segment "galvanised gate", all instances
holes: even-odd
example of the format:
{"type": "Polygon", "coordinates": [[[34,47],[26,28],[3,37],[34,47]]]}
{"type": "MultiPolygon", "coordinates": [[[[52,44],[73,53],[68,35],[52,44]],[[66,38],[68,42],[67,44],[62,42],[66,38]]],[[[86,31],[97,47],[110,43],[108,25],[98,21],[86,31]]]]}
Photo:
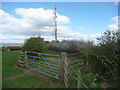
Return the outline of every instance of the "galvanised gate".
{"type": "Polygon", "coordinates": [[[49,76],[52,77],[59,79],[60,75],[59,77],[60,73],[60,55],[46,54],[42,53],[34,52],[25,51],[25,57],[26,63],[26,67],[30,68],[44,74],[49,76]]]}

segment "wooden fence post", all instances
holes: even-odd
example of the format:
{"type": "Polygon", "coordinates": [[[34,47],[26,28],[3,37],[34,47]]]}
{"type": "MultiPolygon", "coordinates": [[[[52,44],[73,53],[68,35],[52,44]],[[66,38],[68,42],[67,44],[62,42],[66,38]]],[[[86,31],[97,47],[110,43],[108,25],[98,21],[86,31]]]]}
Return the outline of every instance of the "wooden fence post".
{"type": "Polygon", "coordinates": [[[61,54],[60,67],[60,81],[63,81],[64,79],[64,61],[67,60],[67,53],[66,52],[62,52],[61,54]]]}
{"type": "Polygon", "coordinates": [[[81,73],[79,69],[77,72],[78,76],[77,74],[78,81],[77,79],[78,83],[77,81],[78,85],[78,90],[79,90],[80,86],[81,86],[80,83],[80,73],[81,73]]]}
{"type": "Polygon", "coordinates": [[[25,51],[25,67],[27,67],[27,51],[25,51]]]}

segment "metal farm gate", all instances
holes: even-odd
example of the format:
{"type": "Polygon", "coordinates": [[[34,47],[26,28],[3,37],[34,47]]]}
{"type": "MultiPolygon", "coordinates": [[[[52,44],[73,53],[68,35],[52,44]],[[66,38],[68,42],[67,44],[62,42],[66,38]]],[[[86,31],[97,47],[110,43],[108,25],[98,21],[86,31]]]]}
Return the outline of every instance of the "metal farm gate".
{"type": "Polygon", "coordinates": [[[25,51],[25,56],[26,60],[25,58],[26,62],[26,67],[30,68],[44,74],[49,76],[55,78],[59,79],[60,71],[60,55],[46,54],[42,53],[34,52],[25,51]]]}

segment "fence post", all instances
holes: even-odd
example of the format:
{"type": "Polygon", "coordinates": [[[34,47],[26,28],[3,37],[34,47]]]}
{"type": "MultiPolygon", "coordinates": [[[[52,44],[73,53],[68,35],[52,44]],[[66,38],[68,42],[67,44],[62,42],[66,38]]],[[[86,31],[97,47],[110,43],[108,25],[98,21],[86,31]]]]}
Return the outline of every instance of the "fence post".
{"type": "Polygon", "coordinates": [[[60,65],[60,81],[63,81],[64,79],[64,61],[67,60],[67,53],[65,52],[61,52],[61,56],[60,65]]]}
{"type": "Polygon", "coordinates": [[[25,51],[25,61],[24,59],[25,63],[25,67],[27,67],[27,51],[25,51]]]}
{"type": "Polygon", "coordinates": [[[80,86],[81,86],[80,83],[80,73],[81,73],[79,69],[77,72],[78,76],[77,74],[78,81],[77,79],[78,83],[78,90],[79,90],[80,86]]]}
{"type": "Polygon", "coordinates": [[[26,63],[25,58],[26,60],[25,56],[25,52],[18,52],[21,54],[18,61],[18,66],[22,67],[26,67],[26,63]]]}

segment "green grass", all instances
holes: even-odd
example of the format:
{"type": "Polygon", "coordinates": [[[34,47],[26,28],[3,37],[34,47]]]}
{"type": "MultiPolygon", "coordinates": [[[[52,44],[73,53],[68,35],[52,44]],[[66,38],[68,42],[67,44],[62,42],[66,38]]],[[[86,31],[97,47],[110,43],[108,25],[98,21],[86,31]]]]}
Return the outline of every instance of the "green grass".
{"type": "Polygon", "coordinates": [[[3,51],[2,54],[2,68],[3,72],[2,73],[3,77],[6,77],[4,78],[9,77],[17,74],[21,74],[22,72],[19,70],[15,69],[15,65],[17,64],[18,58],[18,54],[19,56],[18,51],[3,51]]]}
{"type": "Polygon", "coordinates": [[[59,55],[62,53],[60,52],[51,50],[47,50],[47,48],[44,53],[48,54],[52,54],[59,55]]]}
{"type": "Polygon", "coordinates": [[[48,79],[47,81],[48,81],[47,83],[45,79],[44,81],[44,78],[36,77],[38,76],[31,75],[24,73],[22,69],[14,68],[17,66],[18,62],[18,55],[19,57],[18,51],[3,51],[2,54],[2,71],[3,69],[2,74],[2,88],[65,88],[65,86],[63,82],[51,83],[49,82],[52,81],[55,79],[51,77],[45,76],[49,78],[48,79]]]}
{"type": "Polygon", "coordinates": [[[22,46],[24,44],[20,43],[0,43],[0,47],[1,47],[4,46],[2,47],[13,46],[22,46]]]}

